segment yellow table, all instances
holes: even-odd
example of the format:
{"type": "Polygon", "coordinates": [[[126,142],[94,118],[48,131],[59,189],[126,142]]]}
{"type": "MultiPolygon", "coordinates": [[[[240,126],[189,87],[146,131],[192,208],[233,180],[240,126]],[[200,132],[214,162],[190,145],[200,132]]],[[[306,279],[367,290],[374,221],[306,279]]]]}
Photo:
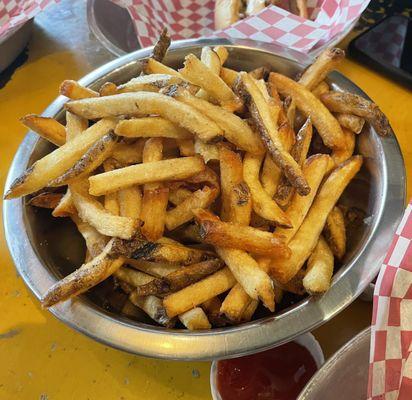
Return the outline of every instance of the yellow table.
{"type": "MultiPolygon", "coordinates": [[[[0,399],[152,399],[209,399],[209,362],[174,362],[155,360],[130,355],[101,345],[67,327],[41,308],[17,274],[1,231],[0,236],[0,255],[2,262],[0,276],[0,399]]],[[[65,78],[77,79],[111,57],[105,50],[98,46],[85,29],[84,17],[74,13],[74,7],[69,0],[65,0],[38,19],[29,49],[29,59],[24,65],[17,69],[9,82],[0,91],[0,186],[4,186],[6,175],[14,154],[27,131],[18,121],[19,116],[29,113],[40,113],[56,95],[59,84],[65,78]],[[47,23],[47,31],[43,28],[47,23]]],[[[409,128],[412,124],[412,99],[411,92],[373,72],[347,59],[339,70],[360,86],[378,103],[389,118],[400,142],[404,154],[409,180],[412,172],[412,146],[408,145],[409,128]]],[[[371,313],[371,304],[357,301],[345,311],[315,332],[327,356],[335,351],[352,336],[369,324],[371,313]]]]}

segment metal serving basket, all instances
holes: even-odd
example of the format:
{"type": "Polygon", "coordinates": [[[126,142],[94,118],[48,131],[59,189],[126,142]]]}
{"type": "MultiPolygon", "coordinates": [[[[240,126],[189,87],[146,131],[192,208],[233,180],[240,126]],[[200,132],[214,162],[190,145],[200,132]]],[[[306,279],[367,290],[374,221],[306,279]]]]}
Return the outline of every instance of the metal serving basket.
{"type": "MultiPolygon", "coordinates": [[[[332,286],[328,292],[320,297],[308,297],[289,306],[273,315],[266,315],[244,324],[198,332],[165,328],[152,325],[146,320],[132,321],[107,309],[93,292],[54,306],[50,310],[56,317],[77,330],[105,344],[137,354],[168,359],[192,360],[225,358],[243,355],[279,345],[321,325],[348,306],[375,277],[395,229],[403,213],[405,193],[405,171],[400,149],[395,136],[382,138],[368,125],[357,139],[357,152],[364,156],[365,161],[361,171],[348,187],[341,199],[345,205],[362,209],[367,217],[359,228],[349,234],[348,252],[343,263],[334,275],[332,286]]],[[[84,247],[80,236],[69,220],[52,218],[48,211],[36,209],[26,205],[24,199],[4,201],[4,220],[7,241],[16,266],[23,279],[38,298],[54,283],[80,265],[84,247]]],[[[203,45],[225,45],[231,53],[227,65],[238,70],[249,70],[264,65],[291,76],[302,70],[303,65],[280,56],[282,50],[263,44],[234,44],[221,39],[206,40],[199,39],[172,43],[165,62],[174,67],[180,66],[185,55],[192,52],[199,55],[203,45]]],[[[95,89],[107,81],[121,84],[140,73],[140,60],[149,56],[151,49],[143,49],[122,57],[103,66],[81,79],[80,83],[95,89]]],[[[21,144],[9,172],[6,187],[37,159],[50,152],[53,147],[34,133],[29,133],[21,144]]],[[[342,75],[334,71],[329,78],[329,83],[335,88],[366,96],[358,87],[342,75]]],[[[64,119],[62,108],[66,98],[58,97],[42,115],[64,119]]]]}

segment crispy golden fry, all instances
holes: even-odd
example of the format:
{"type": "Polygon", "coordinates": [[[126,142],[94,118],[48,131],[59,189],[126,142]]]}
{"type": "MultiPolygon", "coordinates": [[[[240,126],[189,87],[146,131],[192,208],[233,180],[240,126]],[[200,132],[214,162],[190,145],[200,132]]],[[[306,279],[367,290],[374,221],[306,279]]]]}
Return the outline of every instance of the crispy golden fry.
{"type": "Polygon", "coordinates": [[[362,164],[362,156],[354,156],[336,168],[329,176],[322,186],[305,218],[298,231],[289,243],[292,254],[288,260],[274,262],[271,266],[271,273],[275,279],[282,283],[286,283],[296,275],[312,252],[324,227],[327,217],[339,198],[343,191],[359,170],[362,164]]]}
{"type": "Polygon", "coordinates": [[[164,277],[154,279],[150,282],[144,283],[137,287],[137,292],[139,296],[156,295],[162,295],[180,290],[196,282],[201,280],[207,276],[213,274],[224,266],[223,262],[218,259],[212,259],[187,266],[182,267],[164,277]]]}
{"type": "Polygon", "coordinates": [[[247,322],[251,320],[259,304],[259,301],[255,300],[252,300],[246,308],[243,313],[241,317],[241,321],[243,322],[247,322]]]}
{"type": "Polygon", "coordinates": [[[219,179],[217,174],[210,167],[206,167],[203,171],[186,179],[186,183],[190,185],[191,184],[197,184],[204,183],[213,188],[217,189],[218,191],[220,190],[219,179]]]}
{"type": "Polygon", "coordinates": [[[353,154],[355,148],[356,136],[352,131],[345,128],[342,128],[342,129],[344,133],[345,141],[345,145],[343,148],[339,149],[334,149],[332,152],[331,157],[332,159],[337,165],[345,161],[350,158],[353,154]]]}
{"type": "Polygon", "coordinates": [[[104,209],[104,207],[87,193],[87,181],[77,181],[70,185],[70,189],[73,202],[78,212],[81,219],[91,225],[102,234],[104,235],[126,239],[131,239],[137,228],[137,221],[131,218],[114,215],[104,209]]]}
{"type": "Polygon", "coordinates": [[[230,217],[230,199],[233,188],[243,182],[243,168],[242,161],[239,155],[222,144],[219,148],[220,168],[221,192],[222,190],[221,199],[221,217],[223,221],[228,221],[230,217]]]}
{"type": "MultiPolygon", "coordinates": [[[[109,193],[104,196],[104,208],[112,214],[116,216],[120,216],[120,204],[119,204],[117,192],[112,192],[114,193],[109,193]]],[[[107,159],[103,164],[104,171],[106,172],[116,170],[117,166],[115,161],[111,159],[107,159]]]]}
{"type": "Polygon", "coordinates": [[[222,303],[220,310],[221,315],[222,314],[231,321],[235,323],[240,321],[250,303],[253,302],[257,302],[257,300],[253,300],[244,290],[242,286],[238,282],[229,292],[222,303]]]}
{"type": "Polygon", "coordinates": [[[66,114],[66,141],[68,142],[73,138],[79,135],[88,128],[88,120],[71,113],[67,111],[66,114]]]}
{"type": "Polygon", "coordinates": [[[240,16],[241,6],[242,4],[240,0],[216,0],[215,4],[214,21],[214,26],[216,30],[224,29],[231,25],[239,20],[240,16]]]}
{"type": "Polygon", "coordinates": [[[200,154],[203,158],[205,162],[206,163],[207,163],[211,160],[219,160],[219,151],[217,145],[213,144],[204,143],[204,142],[198,139],[195,139],[194,146],[195,155],[196,154],[200,154]]]}
{"type": "Polygon", "coordinates": [[[222,67],[220,71],[220,76],[221,78],[226,84],[228,86],[231,88],[233,88],[238,78],[238,72],[231,69],[230,68],[222,67]]]}
{"type": "Polygon", "coordinates": [[[365,123],[365,119],[362,118],[352,114],[342,113],[336,113],[335,116],[338,121],[342,127],[348,129],[357,134],[361,133],[362,130],[365,123]]]}
{"type": "Polygon", "coordinates": [[[271,98],[265,99],[259,87],[255,84],[253,80],[247,73],[241,72],[240,75],[239,85],[237,86],[238,92],[244,100],[248,107],[253,119],[256,124],[265,145],[273,160],[276,164],[283,172],[294,187],[296,187],[300,194],[307,195],[310,190],[299,166],[293,158],[285,149],[280,139],[277,124],[277,118],[272,117],[275,106],[279,110],[275,101],[271,98]]]}
{"type": "Polygon", "coordinates": [[[169,195],[169,189],[164,187],[159,187],[154,189],[145,189],[143,197],[141,214],[140,219],[142,220],[143,224],[141,228],[142,234],[149,240],[154,241],[162,237],[164,229],[165,223],[167,219],[166,209],[169,195]]]}
{"type": "Polygon", "coordinates": [[[150,58],[144,63],[143,64],[143,71],[147,74],[166,74],[176,76],[182,78],[181,74],[172,68],[171,68],[152,58],[150,58]]]}
{"type": "Polygon", "coordinates": [[[324,230],[324,235],[327,242],[334,255],[339,259],[342,259],[346,251],[346,232],[344,216],[341,210],[338,206],[335,206],[329,214],[327,218],[324,230]]]}
{"type": "Polygon", "coordinates": [[[283,237],[273,233],[265,232],[255,228],[236,223],[219,221],[219,218],[210,212],[202,209],[193,209],[193,213],[197,222],[200,227],[200,235],[204,242],[221,247],[233,247],[253,253],[261,255],[266,255],[276,259],[277,256],[286,257],[290,256],[290,251],[284,242],[283,237]]]}
{"type": "Polygon", "coordinates": [[[219,57],[221,66],[226,62],[229,56],[229,53],[225,46],[217,46],[213,48],[213,50],[219,57]]]}
{"type": "Polygon", "coordinates": [[[330,89],[328,84],[324,81],[321,81],[312,91],[312,92],[316,97],[320,98],[321,95],[325,93],[329,92],[330,89]]]}
{"type": "Polygon", "coordinates": [[[208,277],[166,297],[163,302],[165,308],[169,317],[171,318],[194,308],[212,298],[228,290],[236,284],[236,280],[228,268],[223,268],[208,277]]]}
{"type": "Polygon", "coordinates": [[[229,196],[230,209],[229,210],[229,216],[228,220],[243,225],[248,226],[251,220],[252,204],[252,199],[250,190],[248,186],[245,182],[241,182],[233,187],[231,192],[229,196]]]}
{"type": "Polygon", "coordinates": [[[66,80],[62,82],[59,90],[61,95],[65,96],[71,99],[75,100],[87,98],[98,97],[99,93],[91,89],[85,87],[81,85],[76,81],[70,80],[66,80]]]}
{"type": "Polygon", "coordinates": [[[298,230],[311,206],[320,185],[327,171],[328,167],[329,156],[325,154],[317,154],[308,158],[304,164],[303,171],[311,188],[311,193],[307,196],[301,196],[297,193],[294,194],[286,211],[286,214],[290,221],[292,226],[291,228],[277,228],[276,232],[286,238],[286,242],[289,242],[298,230]]]}
{"type": "Polygon", "coordinates": [[[167,315],[166,311],[163,305],[162,300],[154,296],[141,297],[137,296],[136,292],[132,292],[129,297],[129,300],[137,307],[141,309],[150,317],[159,324],[169,328],[174,327],[175,321],[170,319],[167,315]]]}
{"type": "Polygon", "coordinates": [[[330,72],[336,68],[343,60],[345,56],[345,52],[341,49],[337,48],[328,48],[321,53],[317,58],[314,63],[305,70],[298,82],[309,90],[311,91],[317,87],[327,76],[330,72]]]}
{"type": "Polygon", "coordinates": [[[83,134],[78,136],[73,139],[34,163],[23,175],[15,180],[7,192],[4,198],[8,199],[26,195],[34,192],[46,186],[48,182],[58,177],[77,162],[91,145],[109,132],[115,125],[115,121],[110,119],[103,119],[98,122],[86,130],[83,134]]]}
{"type": "Polygon", "coordinates": [[[211,329],[211,325],[205,313],[202,308],[197,307],[184,313],[179,315],[179,319],[186,328],[190,330],[198,330],[211,329]]]}
{"type": "Polygon", "coordinates": [[[190,54],[185,57],[184,68],[179,70],[180,74],[189,81],[194,84],[199,86],[220,103],[219,104],[229,111],[239,111],[242,107],[242,103],[239,99],[220,77],[209,68],[204,65],[197,57],[192,54],[190,54]]]}
{"type": "Polygon", "coordinates": [[[40,116],[34,114],[30,114],[21,118],[20,121],[27,127],[32,130],[45,139],[49,141],[57,146],[63,145],[66,141],[66,131],[64,126],[54,119],[40,116]]]}
{"type": "Polygon", "coordinates": [[[338,122],[318,98],[302,85],[280,74],[270,72],[269,81],[274,84],[279,92],[285,96],[291,96],[296,105],[306,117],[310,117],[313,124],[322,138],[325,145],[333,149],[336,148],[341,148],[344,141],[344,135],[338,122]]]}
{"type": "Polygon", "coordinates": [[[188,131],[174,124],[168,120],[160,117],[146,117],[142,118],[137,118],[119,121],[118,125],[116,126],[115,133],[120,136],[133,137],[166,137],[176,139],[189,139],[193,137],[188,131]]]}
{"type": "Polygon", "coordinates": [[[253,211],[260,216],[281,226],[287,227],[291,227],[291,224],[287,216],[271,198],[263,188],[259,180],[259,173],[262,160],[262,156],[257,156],[247,153],[246,153],[244,158],[243,169],[243,173],[244,179],[250,189],[252,199],[253,211]]]}
{"type": "Polygon", "coordinates": [[[137,287],[144,285],[156,279],[152,276],[143,272],[139,271],[129,268],[125,267],[121,267],[113,274],[115,277],[123,281],[132,286],[137,287]]]}
{"type": "Polygon", "coordinates": [[[47,308],[84,292],[104,280],[119,268],[120,268],[124,261],[124,257],[121,256],[117,258],[112,257],[113,251],[116,246],[116,239],[111,239],[100,254],[89,262],[83,265],[72,273],[54,284],[45,294],[41,300],[42,306],[47,308]]]}
{"type": "Polygon", "coordinates": [[[43,192],[31,198],[26,204],[41,208],[53,209],[58,206],[58,205],[64,196],[64,194],[62,193],[48,192],[43,192]]]}
{"type": "Polygon", "coordinates": [[[309,294],[317,295],[325,292],[329,289],[334,267],[334,260],[332,252],[328,245],[321,235],[316,246],[308,260],[306,273],[303,279],[303,286],[309,294]]]}
{"type": "Polygon", "coordinates": [[[278,185],[282,176],[281,170],[277,167],[269,153],[266,153],[264,160],[261,174],[261,178],[260,178],[262,186],[271,199],[273,197],[277,190],[278,185]]]}
{"type": "Polygon", "coordinates": [[[194,156],[196,157],[184,157],[134,165],[108,172],[96,175],[89,178],[90,186],[90,193],[96,196],[116,191],[123,188],[138,184],[143,184],[155,182],[160,182],[170,180],[178,180],[187,178],[202,171],[205,167],[202,157],[194,156]]]}
{"type": "Polygon", "coordinates": [[[110,157],[117,141],[117,136],[111,132],[101,138],[92,145],[76,163],[63,174],[48,183],[48,186],[52,187],[63,186],[69,184],[75,180],[86,177],[101,165],[106,159],[110,157]]]}
{"type": "Polygon", "coordinates": [[[142,194],[140,188],[137,186],[133,186],[120,190],[117,194],[120,211],[120,216],[127,217],[138,220],[140,217],[142,206],[142,194]]]}
{"type": "Polygon", "coordinates": [[[73,203],[72,197],[69,189],[68,188],[65,194],[60,201],[56,206],[51,214],[55,217],[67,217],[73,214],[74,213],[76,213],[76,209],[73,203]]]}
{"type": "Polygon", "coordinates": [[[170,231],[185,223],[190,221],[194,217],[193,210],[197,208],[206,208],[211,205],[216,198],[218,194],[218,190],[215,188],[211,188],[205,185],[205,187],[194,192],[187,198],[181,203],[171,210],[167,211],[166,216],[166,228],[170,231]]]}
{"type": "MultiPolygon", "coordinates": [[[[219,56],[208,46],[204,46],[202,49],[201,54],[201,62],[215,74],[219,76],[220,72],[221,64],[219,56]]],[[[209,99],[209,96],[207,92],[203,89],[202,89],[197,93],[197,97],[207,100],[209,99]]]]}
{"type": "Polygon", "coordinates": [[[140,163],[142,162],[142,154],[145,141],[144,139],[140,139],[135,142],[131,144],[129,143],[117,143],[113,150],[111,158],[117,161],[121,165],[126,165],[140,163]]]}
{"type": "MultiPolygon", "coordinates": [[[[293,145],[290,153],[297,163],[302,168],[307,156],[312,138],[313,132],[312,125],[309,117],[305,123],[299,131],[297,135],[295,144],[293,145]]],[[[279,183],[275,197],[278,204],[284,207],[288,204],[293,193],[293,189],[288,180],[284,176],[279,183]]]]}
{"type": "Polygon", "coordinates": [[[166,27],[162,30],[162,31],[154,47],[152,52],[151,57],[152,58],[160,62],[162,62],[167,53],[169,46],[170,48],[171,40],[166,27]]]}
{"type": "Polygon", "coordinates": [[[384,136],[393,133],[392,129],[387,118],[376,104],[360,96],[351,93],[331,91],[322,95],[321,99],[328,109],[333,112],[352,114],[363,118],[370,123],[379,135],[384,136]]]}
{"type": "Polygon", "coordinates": [[[209,141],[223,135],[222,129],[214,122],[192,107],[163,94],[147,92],[138,92],[134,93],[123,93],[118,95],[72,101],[65,104],[66,109],[75,114],[90,119],[102,118],[111,116],[128,115],[156,114],[188,130],[197,136],[202,140],[209,141]]]}

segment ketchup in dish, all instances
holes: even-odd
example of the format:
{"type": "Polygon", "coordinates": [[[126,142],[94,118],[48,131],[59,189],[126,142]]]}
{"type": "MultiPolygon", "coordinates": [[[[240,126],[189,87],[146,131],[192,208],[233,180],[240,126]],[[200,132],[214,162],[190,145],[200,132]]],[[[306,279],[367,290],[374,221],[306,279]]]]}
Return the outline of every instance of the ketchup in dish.
{"type": "Polygon", "coordinates": [[[290,342],[279,347],[260,353],[235,359],[219,361],[217,371],[217,388],[223,400],[295,400],[305,385],[317,370],[316,363],[309,351],[304,347],[294,342],[290,342]]]}

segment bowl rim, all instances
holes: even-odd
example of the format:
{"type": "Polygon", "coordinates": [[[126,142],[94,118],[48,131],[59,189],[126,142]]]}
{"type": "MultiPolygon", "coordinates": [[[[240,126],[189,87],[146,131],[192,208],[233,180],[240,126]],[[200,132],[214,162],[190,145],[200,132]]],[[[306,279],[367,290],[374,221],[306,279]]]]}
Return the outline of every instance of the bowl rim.
{"type": "MultiPolygon", "coordinates": [[[[380,141],[384,159],[382,206],[374,228],[359,254],[355,256],[344,274],[338,273],[339,279],[333,282],[333,290],[318,298],[310,297],[301,301],[296,307],[276,315],[237,326],[196,332],[169,330],[127,320],[105,313],[87,300],[81,297],[54,306],[50,310],[56,317],[73,328],[104,344],[133,353],[158,358],[181,360],[207,360],[240,356],[275,347],[317,327],[330,319],[349,305],[364,289],[376,275],[383,260],[382,246],[386,249],[403,214],[405,199],[405,169],[400,148],[395,136],[391,135],[380,141]],[[363,264],[367,264],[369,268],[362,268],[363,264]]],[[[3,205],[4,224],[6,240],[18,272],[38,299],[56,279],[37,256],[25,227],[23,204],[22,198],[5,201],[3,205]]],[[[267,53],[286,59],[278,47],[259,42],[239,41],[234,42],[224,39],[194,39],[173,42],[170,51],[202,47],[206,45],[220,45],[267,53]]],[[[129,54],[103,65],[78,81],[87,86],[117,69],[150,55],[152,48],[145,48],[129,54]]],[[[24,171],[39,137],[30,132],[24,139],[15,156],[6,181],[6,187],[24,171]]],[[[333,72],[333,79],[345,85],[350,91],[367,97],[363,91],[341,74],[333,72]]],[[[67,99],[60,95],[41,115],[52,117],[58,113],[67,99]]]]}

